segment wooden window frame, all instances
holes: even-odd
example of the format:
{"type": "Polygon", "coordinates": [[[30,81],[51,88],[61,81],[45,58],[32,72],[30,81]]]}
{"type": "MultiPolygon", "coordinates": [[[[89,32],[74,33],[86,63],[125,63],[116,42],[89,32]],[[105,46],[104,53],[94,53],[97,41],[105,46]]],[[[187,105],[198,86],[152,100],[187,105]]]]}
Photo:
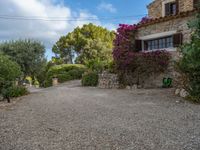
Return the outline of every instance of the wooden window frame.
{"type": "Polygon", "coordinates": [[[179,12],[179,1],[181,0],[166,0],[162,2],[162,15],[163,17],[173,15],[177,15],[179,12]],[[175,13],[172,8],[174,3],[175,7],[175,13]],[[170,6],[167,6],[168,5],[170,6]]]}
{"type": "Polygon", "coordinates": [[[170,3],[166,3],[165,6],[165,16],[167,16],[176,15],[177,13],[177,3],[175,2],[168,2],[170,3]],[[175,11],[174,9],[175,6],[175,11]],[[170,8],[167,8],[168,7],[170,8]]]}
{"type": "Polygon", "coordinates": [[[173,39],[173,35],[170,36],[162,37],[150,40],[146,40],[144,41],[144,45],[146,45],[144,51],[150,51],[162,49],[174,48],[173,44],[174,46],[173,39]],[[171,38],[171,42],[170,42],[171,47],[167,45],[170,45],[168,44],[169,42],[166,40],[169,38],[171,38]],[[151,48],[149,48],[149,45],[151,45],[151,48]],[[164,43],[161,43],[163,42],[164,40],[164,43]],[[162,45],[162,47],[159,46],[162,45]],[[161,40],[162,42],[160,43],[161,40]],[[154,44],[157,43],[156,45],[154,44]]]}

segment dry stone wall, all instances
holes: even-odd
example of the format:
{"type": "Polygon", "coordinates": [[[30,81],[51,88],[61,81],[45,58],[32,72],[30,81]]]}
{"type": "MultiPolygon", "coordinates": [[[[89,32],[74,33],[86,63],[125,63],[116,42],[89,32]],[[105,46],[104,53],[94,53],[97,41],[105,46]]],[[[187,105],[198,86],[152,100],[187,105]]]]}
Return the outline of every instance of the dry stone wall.
{"type": "Polygon", "coordinates": [[[188,27],[188,22],[194,19],[194,15],[191,15],[191,16],[174,19],[170,19],[172,20],[162,22],[149,25],[139,28],[138,32],[137,37],[138,38],[149,35],[159,33],[171,31],[175,31],[180,32],[183,34],[183,41],[184,43],[189,41],[191,37],[191,31],[188,27]]]}
{"type": "Polygon", "coordinates": [[[184,12],[193,10],[194,8],[193,3],[194,5],[193,0],[179,0],[179,8],[180,12],[184,12]]]}
{"type": "Polygon", "coordinates": [[[158,18],[162,17],[162,0],[156,0],[154,1],[147,6],[148,10],[148,14],[150,18],[158,18]]]}
{"type": "MultiPolygon", "coordinates": [[[[163,7],[162,4],[164,2],[168,0],[155,0],[147,6],[148,10],[149,17],[154,18],[158,18],[162,17],[163,8],[161,7],[163,7]]],[[[194,9],[193,2],[193,0],[179,0],[179,12],[183,12],[190,11],[194,9]]]]}
{"type": "Polygon", "coordinates": [[[99,81],[98,87],[101,88],[111,89],[114,88],[119,88],[119,79],[117,75],[116,74],[112,74],[107,72],[103,72],[102,74],[99,74],[99,79],[98,83],[99,81]]]}

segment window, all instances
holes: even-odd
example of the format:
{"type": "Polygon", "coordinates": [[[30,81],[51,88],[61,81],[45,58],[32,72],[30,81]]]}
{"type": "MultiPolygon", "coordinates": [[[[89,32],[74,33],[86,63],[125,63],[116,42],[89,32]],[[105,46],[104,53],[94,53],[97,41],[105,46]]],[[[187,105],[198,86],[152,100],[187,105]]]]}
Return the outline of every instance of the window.
{"type": "Polygon", "coordinates": [[[167,36],[169,37],[159,38],[157,39],[144,41],[145,49],[146,50],[155,50],[167,48],[172,48],[173,46],[173,36],[167,36]]]}
{"type": "Polygon", "coordinates": [[[142,37],[138,37],[140,38],[135,40],[135,44],[134,46],[135,50],[139,52],[139,51],[152,50],[168,49],[171,50],[182,45],[183,41],[183,35],[180,31],[180,33],[171,32],[169,33],[162,33],[158,35],[150,35],[142,37]]]}
{"type": "Polygon", "coordinates": [[[178,10],[177,7],[177,5],[178,7],[177,2],[169,2],[171,3],[166,3],[165,6],[165,16],[174,15],[176,15],[178,10]]]}

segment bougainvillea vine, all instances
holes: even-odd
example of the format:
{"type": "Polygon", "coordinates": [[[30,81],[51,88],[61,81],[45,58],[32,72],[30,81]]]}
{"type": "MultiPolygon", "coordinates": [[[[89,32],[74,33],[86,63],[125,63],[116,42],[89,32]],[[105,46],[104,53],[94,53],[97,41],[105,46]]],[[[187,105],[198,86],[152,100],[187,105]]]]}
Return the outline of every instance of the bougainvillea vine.
{"type": "Polygon", "coordinates": [[[136,48],[136,35],[140,25],[148,22],[152,19],[145,17],[137,24],[131,25],[124,24],[120,24],[116,34],[116,39],[114,40],[114,44],[113,57],[118,71],[129,71],[142,70],[147,73],[156,72],[160,72],[165,70],[169,64],[170,56],[169,52],[168,52],[164,50],[160,50],[149,52],[145,52],[143,51],[139,52],[136,48]]]}

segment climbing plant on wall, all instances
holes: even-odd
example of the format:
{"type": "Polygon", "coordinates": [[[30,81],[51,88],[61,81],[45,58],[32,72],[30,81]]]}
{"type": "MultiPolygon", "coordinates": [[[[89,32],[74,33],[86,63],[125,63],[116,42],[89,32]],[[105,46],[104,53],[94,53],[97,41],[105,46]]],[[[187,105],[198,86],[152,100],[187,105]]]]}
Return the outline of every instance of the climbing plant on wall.
{"type": "Polygon", "coordinates": [[[116,69],[120,76],[122,75],[122,79],[125,73],[130,73],[136,76],[144,74],[148,75],[152,73],[160,73],[165,71],[168,66],[170,58],[170,55],[168,51],[162,50],[147,52],[140,51],[141,49],[141,45],[140,40],[136,40],[136,35],[140,24],[142,24],[147,22],[150,20],[147,18],[142,18],[142,20],[136,25],[137,24],[132,25],[120,24],[116,34],[116,39],[114,40],[114,44],[113,57],[116,65],[116,69]]]}

